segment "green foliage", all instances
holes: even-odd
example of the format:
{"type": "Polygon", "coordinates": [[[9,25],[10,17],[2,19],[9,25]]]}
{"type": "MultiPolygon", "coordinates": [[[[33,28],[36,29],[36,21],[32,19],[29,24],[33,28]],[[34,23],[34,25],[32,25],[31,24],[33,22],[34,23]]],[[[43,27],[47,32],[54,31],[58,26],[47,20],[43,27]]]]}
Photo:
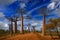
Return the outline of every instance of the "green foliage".
{"type": "Polygon", "coordinates": [[[0,36],[8,35],[9,33],[9,31],[8,30],[4,30],[0,29],[0,36]]]}
{"type": "Polygon", "coordinates": [[[48,20],[48,24],[46,24],[45,29],[45,30],[49,30],[45,32],[47,33],[45,34],[50,35],[55,35],[55,36],[59,34],[60,36],[60,31],[59,33],[57,27],[60,27],[60,18],[55,18],[57,19],[50,19],[48,20]],[[51,29],[53,29],[55,28],[57,30],[51,31],[51,29]]]}
{"type": "Polygon", "coordinates": [[[49,28],[60,27],[60,18],[56,18],[58,19],[49,19],[48,21],[48,25],[47,23],[45,27],[46,29],[49,28]]]}
{"type": "Polygon", "coordinates": [[[36,31],[34,32],[40,33],[43,31],[34,30],[36,31]]]}

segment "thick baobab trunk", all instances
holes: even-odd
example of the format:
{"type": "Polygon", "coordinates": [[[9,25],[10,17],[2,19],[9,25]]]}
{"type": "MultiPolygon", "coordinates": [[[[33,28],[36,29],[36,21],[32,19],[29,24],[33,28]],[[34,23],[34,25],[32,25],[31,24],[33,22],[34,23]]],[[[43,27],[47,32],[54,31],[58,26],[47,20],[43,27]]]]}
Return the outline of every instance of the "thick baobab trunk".
{"type": "Polygon", "coordinates": [[[35,26],[31,26],[33,27],[33,30],[31,31],[35,32],[35,26]]]}
{"type": "Polygon", "coordinates": [[[43,20],[42,31],[42,35],[46,34],[45,33],[45,27],[44,29],[45,25],[45,15],[43,15],[43,20]]]}
{"type": "Polygon", "coordinates": [[[17,21],[14,21],[14,33],[17,33],[17,21]]]}
{"type": "Polygon", "coordinates": [[[10,35],[11,34],[13,33],[13,25],[12,21],[11,24],[9,24],[10,35]]]}
{"type": "Polygon", "coordinates": [[[11,34],[11,24],[9,24],[9,31],[11,34]]]}
{"type": "Polygon", "coordinates": [[[23,14],[21,12],[21,22],[20,33],[24,33],[23,26],[23,14]]]}

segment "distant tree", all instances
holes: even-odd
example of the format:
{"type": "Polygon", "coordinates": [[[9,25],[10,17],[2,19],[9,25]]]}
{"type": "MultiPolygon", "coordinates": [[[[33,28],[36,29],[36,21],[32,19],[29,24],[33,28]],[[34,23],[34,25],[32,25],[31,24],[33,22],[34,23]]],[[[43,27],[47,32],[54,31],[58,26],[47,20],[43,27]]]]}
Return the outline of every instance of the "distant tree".
{"type": "Polygon", "coordinates": [[[26,25],[28,26],[28,32],[30,32],[30,28],[31,24],[26,25]]]}
{"type": "Polygon", "coordinates": [[[35,32],[35,27],[37,26],[32,26],[32,31],[35,32]]]}
{"type": "MultiPolygon", "coordinates": [[[[25,17],[23,17],[27,20],[32,20],[32,17],[28,15],[25,17]]],[[[31,24],[29,22],[27,26],[28,26],[28,32],[30,32],[30,28],[31,24]]]]}
{"type": "Polygon", "coordinates": [[[11,35],[13,32],[13,19],[11,18],[5,17],[9,20],[10,24],[9,22],[9,29],[11,35]]]}

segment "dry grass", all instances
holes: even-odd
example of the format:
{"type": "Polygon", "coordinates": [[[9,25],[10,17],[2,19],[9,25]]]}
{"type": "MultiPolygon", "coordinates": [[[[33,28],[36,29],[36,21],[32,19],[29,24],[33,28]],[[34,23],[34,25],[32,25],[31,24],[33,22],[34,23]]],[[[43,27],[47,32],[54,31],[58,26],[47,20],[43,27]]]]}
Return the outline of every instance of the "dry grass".
{"type": "Polygon", "coordinates": [[[51,37],[45,36],[41,36],[41,34],[35,33],[30,33],[26,34],[20,34],[13,36],[7,36],[2,38],[1,36],[0,40],[52,40],[51,37]]]}

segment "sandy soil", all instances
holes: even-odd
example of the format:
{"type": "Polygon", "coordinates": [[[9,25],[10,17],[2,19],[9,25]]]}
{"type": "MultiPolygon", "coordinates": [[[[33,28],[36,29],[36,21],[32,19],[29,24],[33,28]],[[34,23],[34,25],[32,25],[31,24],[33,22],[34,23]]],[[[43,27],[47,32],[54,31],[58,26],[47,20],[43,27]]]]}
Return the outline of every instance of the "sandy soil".
{"type": "Polygon", "coordinates": [[[29,33],[25,34],[20,34],[12,36],[9,35],[9,36],[0,37],[0,40],[54,40],[49,36],[42,36],[41,34],[35,33],[29,33]]]}

